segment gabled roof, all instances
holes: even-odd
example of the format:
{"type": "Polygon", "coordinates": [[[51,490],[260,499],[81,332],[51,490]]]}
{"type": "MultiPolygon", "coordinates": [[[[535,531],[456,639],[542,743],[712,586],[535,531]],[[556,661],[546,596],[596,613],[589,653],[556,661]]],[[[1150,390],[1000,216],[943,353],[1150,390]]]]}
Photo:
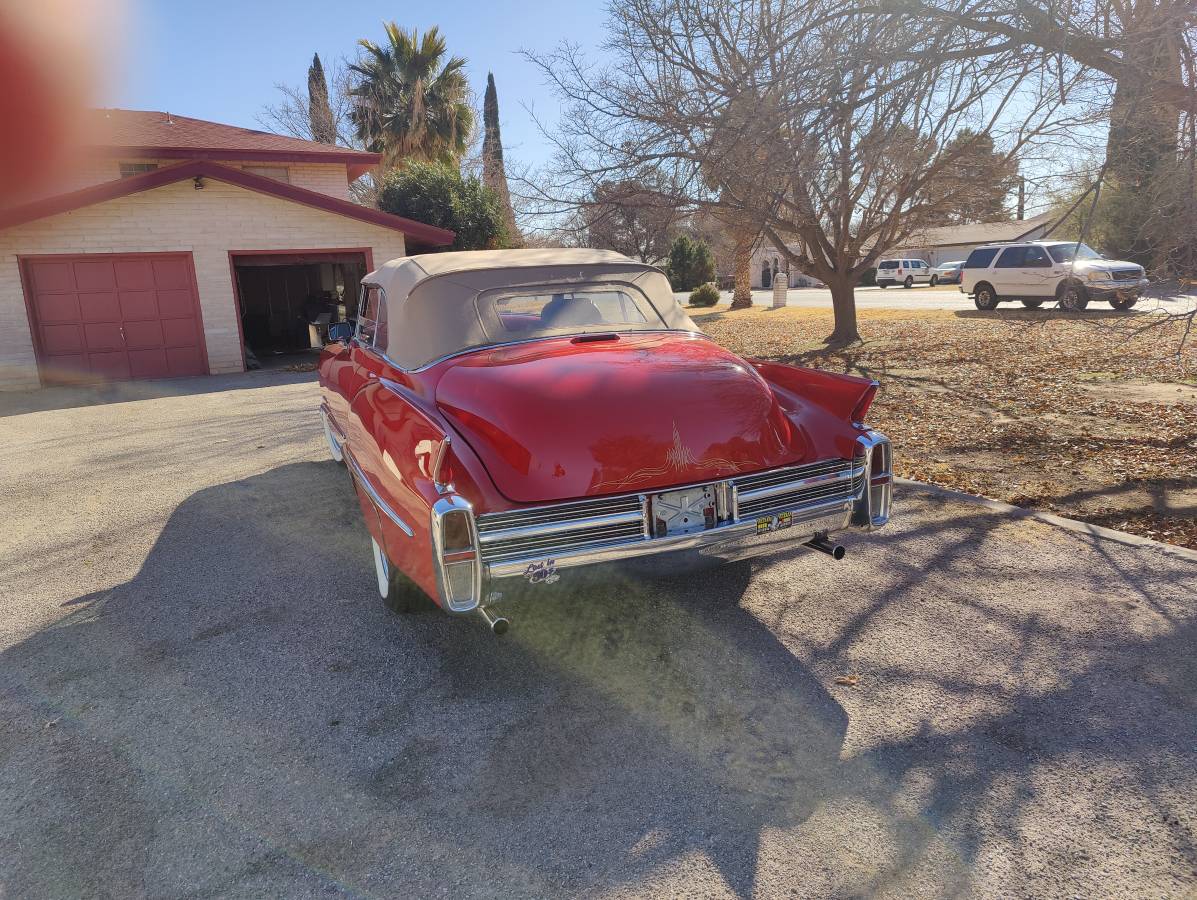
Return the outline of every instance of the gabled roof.
{"type": "Polygon", "coordinates": [[[930,228],[914,233],[895,247],[896,250],[943,246],[984,244],[999,241],[1016,241],[1052,221],[1053,213],[1049,212],[1030,219],[1002,222],[980,223],[930,228]]]}
{"type": "Polygon", "coordinates": [[[157,111],[114,109],[88,110],[90,121],[90,150],[109,156],[256,161],[345,163],[349,168],[350,180],[355,179],[380,162],[380,155],[259,130],[234,126],[157,111]]]}
{"type": "Polygon", "coordinates": [[[0,230],[43,218],[189,179],[204,177],[397,231],[423,245],[437,247],[451,244],[455,236],[453,232],[265,177],[204,160],[196,160],[162,168],[144,174],[103,183],[74,192],[55,196],[5,210],[0,210],[0,230]]]}

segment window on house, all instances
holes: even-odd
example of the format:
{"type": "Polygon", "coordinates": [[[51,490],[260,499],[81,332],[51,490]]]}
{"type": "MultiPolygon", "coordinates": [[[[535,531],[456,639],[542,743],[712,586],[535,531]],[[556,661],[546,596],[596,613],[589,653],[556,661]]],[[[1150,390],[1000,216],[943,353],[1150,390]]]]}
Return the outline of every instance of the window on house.
{"type": "Polygon", "coordinates": [[[289,171],[287,167],[277,166],[243,166],[243,171],[248,173],[270,178],[289,184],[289,171]]]}
{"type": "Polygon", "coordinates": [[[127,178],[157,170],[160,167],[155,163],[133,162],[120,162],[119,165],[120,178],[127,178]]]}

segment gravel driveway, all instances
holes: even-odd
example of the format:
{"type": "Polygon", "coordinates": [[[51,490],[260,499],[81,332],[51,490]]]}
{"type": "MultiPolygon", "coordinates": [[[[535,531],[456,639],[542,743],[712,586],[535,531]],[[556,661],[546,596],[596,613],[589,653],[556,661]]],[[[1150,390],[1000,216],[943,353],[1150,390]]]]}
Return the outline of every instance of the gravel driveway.
{"type": "Polygon", "coordinates": [[[0,400],[0,501],[6,516],[0,546],[0,896],[452,896],[861,896],[1185,897],[1197,890],[1197,563],[1145,548],[1129,547],[914,491],[900,495],[894,524],[871,539],[851,537],[845,562],[807,554],[675,583],[622,584],[560,600],[537,599],[512,610],[513,631],[497,640],[471,619],[389,616],[375,595],[368,543],[345,473],[324,457],[311,375],[257,375],[175,382],[155,398],[74,407],[78,396],[52,393],[0,400]]]}

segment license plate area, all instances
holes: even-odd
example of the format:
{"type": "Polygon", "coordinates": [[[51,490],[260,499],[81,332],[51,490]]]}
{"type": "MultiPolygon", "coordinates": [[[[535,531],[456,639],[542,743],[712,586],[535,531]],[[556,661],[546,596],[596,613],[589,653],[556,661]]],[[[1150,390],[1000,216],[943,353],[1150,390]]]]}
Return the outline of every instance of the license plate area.
{"type": "Polygon", "coordinates": [[[711,529],[718,525],[720,517],[717,484],[707,484],[653,494],[650,498],[650,510],[653,536],[658,537],[691,534],[711,529]]]}

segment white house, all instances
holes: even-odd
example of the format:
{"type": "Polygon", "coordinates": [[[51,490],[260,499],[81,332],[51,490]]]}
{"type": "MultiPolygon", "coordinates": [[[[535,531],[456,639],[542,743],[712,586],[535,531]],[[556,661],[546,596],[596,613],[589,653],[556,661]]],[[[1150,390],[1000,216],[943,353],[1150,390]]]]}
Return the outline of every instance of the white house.
{"type": "MultiPolygon", "coordinates": [[[[789,286],[794,287],[815,287],[822,286],[822,282],[812,276],[795,271],[791,272],[789,263],[785,254],[781,253],[771,241],[762,240],[752,254],[751,268],[753,289],[767,289],[771,286],[773,276],[780,272],[789,273],[789,286]]],[[[800,253],[802,248],[797,244],[787,245],[793,253],[800,253]]]]}
{"type": "Polygon", "coordinates": [[[1049,212],[1031,219],[1003,222],[971,224],[930,228],[917,233],[886,253],[886,257],[913,258],[922,259],[934,268],[948,262],[964,260],[977,246],[998,241],[1032,240],[1043,237],[1046,230],[1053,220],[1053,215],[1049,212]]]}

